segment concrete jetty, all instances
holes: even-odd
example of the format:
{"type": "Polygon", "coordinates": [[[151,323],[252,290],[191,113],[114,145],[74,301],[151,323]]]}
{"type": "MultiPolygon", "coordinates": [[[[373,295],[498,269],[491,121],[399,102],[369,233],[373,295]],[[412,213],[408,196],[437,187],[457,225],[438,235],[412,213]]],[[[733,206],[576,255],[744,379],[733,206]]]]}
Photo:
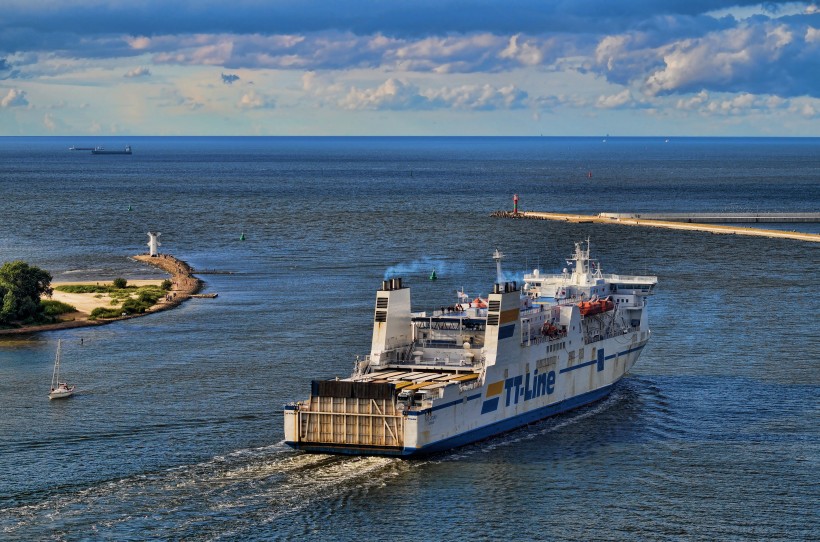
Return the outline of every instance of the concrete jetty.
{"type": "Polygon", "coordinates": [[[762,212],[742,213],[720,212],[703,212],[701,213],[601,213],[597,216],[604,218],[619,219],[638,219],[696,223],[728,223],[732,224],[747,223],[820,223],[820,213],[813,212],[797,213],[782,213],[762,212]]]}
{"type": "Polygon", "coordinates": [[[496,211],[491,216],[503,218],[552,220],[564,222],[614,224],[633,226],[656,227],[670,229],[708,232],[718,234],[732,234],[790,239],[813,242],[820,242],[820,234],[807,233],[725,225],[651,219],[643,218],[647,215],[641,214],[641,218],[623,218],[612,213],[602,213],[598,215],[589,215],[527,211],[512,212],[508,211],[496,211]]]}

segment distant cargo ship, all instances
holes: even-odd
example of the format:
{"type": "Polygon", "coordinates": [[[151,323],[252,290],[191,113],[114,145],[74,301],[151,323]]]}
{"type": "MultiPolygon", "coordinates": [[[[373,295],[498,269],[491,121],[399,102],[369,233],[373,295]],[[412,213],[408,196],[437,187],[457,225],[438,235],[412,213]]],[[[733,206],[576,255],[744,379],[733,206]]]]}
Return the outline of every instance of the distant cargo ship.
{"type": "Polygon", "coordinates": [[[93,154],[121,155],[123,154],[127,155],[131,155],[132,151],[130,145],[126,145],[123,150],[107,150],[102,147],[97,147],[91,150],[92,155],[93,154]]]}

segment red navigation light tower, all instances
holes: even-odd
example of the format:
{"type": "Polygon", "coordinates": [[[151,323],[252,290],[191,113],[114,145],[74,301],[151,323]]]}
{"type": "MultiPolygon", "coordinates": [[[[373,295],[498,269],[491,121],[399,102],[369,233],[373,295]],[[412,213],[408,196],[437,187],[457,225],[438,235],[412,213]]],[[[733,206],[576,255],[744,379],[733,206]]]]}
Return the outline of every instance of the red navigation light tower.
{"type": "Polygon", "coordinates": [[[514,194],[513,198],[514,208],[513,212],[514,214],[518,214],[518,206],[519,198],[518,194],[514,194]]]}

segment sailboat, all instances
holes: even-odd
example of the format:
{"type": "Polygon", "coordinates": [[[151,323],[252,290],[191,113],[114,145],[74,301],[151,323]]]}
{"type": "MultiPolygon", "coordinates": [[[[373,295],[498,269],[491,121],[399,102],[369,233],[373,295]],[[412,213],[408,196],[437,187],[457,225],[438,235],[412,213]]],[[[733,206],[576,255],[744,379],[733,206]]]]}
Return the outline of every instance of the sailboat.
{"type": "Polygon", "coordinates": [[[58,340],[57,350],[51,385],[51,390],[49,394],[49,399],[57,399],[66,398],[72,396],[76,386],[67,384],[66,382],[60,382],[60,371],[61,349],[61,340],[58,340]]]}

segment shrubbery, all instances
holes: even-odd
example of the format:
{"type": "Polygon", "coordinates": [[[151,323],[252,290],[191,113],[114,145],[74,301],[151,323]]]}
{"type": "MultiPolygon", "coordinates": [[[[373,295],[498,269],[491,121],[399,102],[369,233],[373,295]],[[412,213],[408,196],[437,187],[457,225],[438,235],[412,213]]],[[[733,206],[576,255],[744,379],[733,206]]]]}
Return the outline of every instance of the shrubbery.
{"type": "Polygon", "coordinates": [[[42,300],[41,303],[44,309],[44,314],[47,316],[56,316],[67,313],[76,312],[77,310],[75,307],[69,304],[53,300],[42,300]]]}
{"type": "Polygon", "coordinates": [[[122,289],[126,288],[127,284],[127,280],[123,278],[119,277],[114,279],[112,283],[115,288],[122,289]]]}
{"type": "Polygon", "coordinates": [[[50,295],[52,291],[50,287],[51,275],[45,271],[22,261],[6,262],[0,269],[0,324],[10,324],[14,322],[32,323],[44,319],[43,307],[40,303],[40,296],[45,295],[50,295]]]}
{"type": "Polygon", "coordinates": [[[120,316],[123,311],[117,308],[109,309],[101,307],[96,307],[98,308],[93,309],[89,317],[91,319],[99,319],[116,318],[120,316]]]}
{"type": "Polygon", "coordinates": [[[81,285],[61,285],[54,287],[55,290],[67,293],[107,293],[111,290],[111,286],[107,285],[88,285],[85,284],[81,285]]]}
{"type": "Polygon", "coordinates": [[[158,300],[166,295],[164,291],[159,287],[153,286],[134,287],[130,287],[109,292],[109,294],[112,298],[110,303],[113,307],[99,307],[93,310],[90,315],[90,319],[107,318],[116,318],[122,316],[122,312],[128,315],[143,313],[150,309],[158,300]],[[137,297],[131,297],[133,293],[137,297]]]}

